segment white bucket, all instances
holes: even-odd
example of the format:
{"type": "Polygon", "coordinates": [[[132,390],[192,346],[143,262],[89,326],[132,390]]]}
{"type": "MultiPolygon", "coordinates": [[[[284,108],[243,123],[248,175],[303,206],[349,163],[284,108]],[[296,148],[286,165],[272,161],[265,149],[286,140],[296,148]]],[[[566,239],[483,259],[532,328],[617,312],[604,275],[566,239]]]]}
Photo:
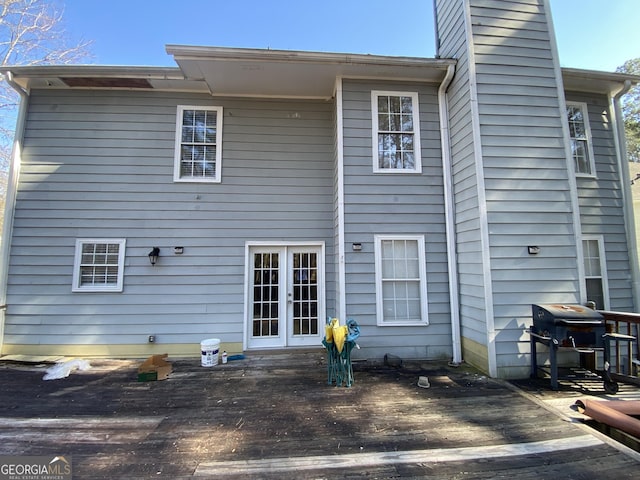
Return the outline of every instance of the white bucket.
{"type": "Polygon", "coordinates": [[[219,349],[220,343],[220,339],[212,338],[201,341],[201,365],[204,367],[209,367],[214,366],[218,364],[219,349]]]}

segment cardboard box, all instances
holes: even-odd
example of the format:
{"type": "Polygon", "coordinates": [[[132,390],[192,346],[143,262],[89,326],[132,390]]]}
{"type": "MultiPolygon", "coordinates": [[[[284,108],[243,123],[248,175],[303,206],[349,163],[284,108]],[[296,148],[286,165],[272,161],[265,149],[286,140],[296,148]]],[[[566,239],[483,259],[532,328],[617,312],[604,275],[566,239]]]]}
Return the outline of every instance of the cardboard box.
{"type": "Polygon", "coordinates": [[[168,354],[164,354],[160,355],[154,355],[145,360],[138,368],[138,381],[141,382],[163,380],[167,378],[172,371],[172,364],[166,361],[168,354]]]}

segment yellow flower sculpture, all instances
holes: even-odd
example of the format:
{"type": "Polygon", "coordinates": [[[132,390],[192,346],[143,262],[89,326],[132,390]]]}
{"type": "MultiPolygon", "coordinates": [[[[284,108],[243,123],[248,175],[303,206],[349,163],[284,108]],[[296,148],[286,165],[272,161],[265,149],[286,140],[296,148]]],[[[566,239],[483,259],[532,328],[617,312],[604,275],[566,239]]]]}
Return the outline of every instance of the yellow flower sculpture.
{"type": "Polygon", "coordinates": [[[333,343],[333,331],[334,325],[338,322],[338,318],[332,318],[329,323],[328,322],[325,326],[325,341],[328,343],[333,343]]]}
{"type": "Polygon", "coordinates": [[[332,329],[333,331],[333,340],[338,351],[340,353],[342,352],[346,339],[348,333],[348,329],[346,325],[340,325],[336,322],[332,329]]]}

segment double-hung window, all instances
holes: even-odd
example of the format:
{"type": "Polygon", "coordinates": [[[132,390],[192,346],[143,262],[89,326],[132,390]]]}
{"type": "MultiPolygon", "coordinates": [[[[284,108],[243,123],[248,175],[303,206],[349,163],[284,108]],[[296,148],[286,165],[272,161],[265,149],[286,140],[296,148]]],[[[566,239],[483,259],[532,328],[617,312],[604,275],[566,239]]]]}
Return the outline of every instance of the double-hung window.
{"type": "Polygon", "coordinates": [[[584,103],[567,102],[567,116],[569,129],[572,157],[574,161],[575,171],[577,175],[586,176],[595,176],[595,166],[591,141],[591,136],[588,117],[587,105],[584,103]]]}
{"type": "Polygon", "coordinates": [[[584,269],[587,298],[587,301],[595,301],[597,309],[609,309],[609,304],[605,257],[603,246],[603,240],[601,236],[583,236],[583,247],[584,269]]]}
{"type": "Polygon", "coordinates": [[[377,306],[377,325],[424,325],[428,323],[425,251],[423,236],[397,236],[377,235],[375,240],[376,284],[377,306]]]}
{"type": "Polygon", "coordinates": [[[174,175],[174,181],[189,182],[221,182],[222,140],[222,107],[178,106],[177,110],[174,175]]]}
{"type": "Polygon", "coordinates": [[[421,173],[421,167],[418,94],[414,92],[404,92],[372,91],[372,125],[373,171],[377,173],[421,173]]]}
{"type": "Polygon", "coordinates": [[[125,239],[77,239],[76,243],[72,292],[121,292],[123,288],[123,276],[125,252],[125,239]]]}

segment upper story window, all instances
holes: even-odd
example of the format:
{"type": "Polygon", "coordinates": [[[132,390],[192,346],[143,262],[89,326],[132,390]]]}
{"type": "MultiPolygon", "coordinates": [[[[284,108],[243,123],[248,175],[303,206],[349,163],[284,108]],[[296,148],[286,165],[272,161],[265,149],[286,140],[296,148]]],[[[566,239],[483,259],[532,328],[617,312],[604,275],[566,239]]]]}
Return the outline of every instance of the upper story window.
{"type": "Polygon", "coordinates": [[[76,244],[72,292],[121,292],[123,288],[123,276],[125,252],[125,239],[77,239],[76,244]]]}
{"type": "Polygon", "coordinates": [[[402,92],[372,91],[373,169],[375,173],[421,173],[419,118],[418,94],[414,92],[402,92]]]}
{"type": "Polygon", "coordinates": [[[376,287],[378,325],[427,325],[427,297],[424,237],[420,235],[416,236],[394,236],[380,235],[375,237],[376,287]]]}
{"type": "Polygon", "coordinates": [[[589,125],[587,105],[583,103],[577,103],[567,102],[567,115],[569,127],[572,156],[574,161],[576,175],[595,176],[595,165],[592,150],[590,129],[589,125]]]}
{"type": "Polygon", "coordinates": [[[222,107],[178,106],[177,112],[174,175],[174,181],[203,182],[220,182],[221,178],[222,143],[222,107]]]}

